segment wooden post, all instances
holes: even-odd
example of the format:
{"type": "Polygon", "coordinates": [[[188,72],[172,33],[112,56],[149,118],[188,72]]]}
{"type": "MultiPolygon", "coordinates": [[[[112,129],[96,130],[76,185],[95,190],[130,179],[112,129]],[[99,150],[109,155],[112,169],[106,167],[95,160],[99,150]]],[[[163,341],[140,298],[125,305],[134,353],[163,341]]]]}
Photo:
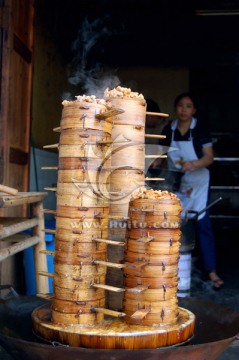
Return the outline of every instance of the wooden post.
{"type": "Polygon", "coordinates": [[[40,271],[44,271],[46,272],[48,271],[47,266],[47,260],[46,256],[42,251],[46,251],[45,234],[42,230],[45,226],[44,225],[44,218],[43,205],[42,201],[40,202],[34,203],[31,205],[32,215],[37,217],[38,219],[38,225],[32,229],[35,236],[36,234],[40,239],[39,243],[34,246],[35,274],[36,272],[36,285],[37,293],[49,293],[49,287],[48,278],[39,274],[40,271]]]}

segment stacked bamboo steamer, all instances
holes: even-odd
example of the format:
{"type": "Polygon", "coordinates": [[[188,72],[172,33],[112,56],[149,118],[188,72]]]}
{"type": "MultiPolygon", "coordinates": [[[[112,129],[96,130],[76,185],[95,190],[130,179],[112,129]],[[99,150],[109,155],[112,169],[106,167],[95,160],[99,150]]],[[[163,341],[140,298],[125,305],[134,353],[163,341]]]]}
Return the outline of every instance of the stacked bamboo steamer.
{"type": "Polygon", "coordinates": [[[157,324],[164,325],[176,324],[178,319],[179,312],[177,295],[178,277],[178,267],[180,240],[181,235],[180,226],[180,215],[182,210],[180,202],[175,194],[164,191],[141,188],[132,194],[132,198],[129,204],[129,218],[127,234],[127,248],[125,254],[125,264],[124,273],[125,277],[124,310],[126,322],[130,324],[149,325],[153,325],[157,324]]]}
{"type": "MultiPolygon", "coordinates": [[[[124,218],[128,217],[128,208],[130,197],[132,192],[144,183],[144,153],[145,131],[146,103],[143,95],[137,92],[132,92],[130,88],[118,87],[112,90],[106,89],[104,96],[108,103],[111,103],[114,107],[123,109],[124,113],[117,115],[113,118],[112,135],[111,160],[110,191],[111,195],[110,197],[109,210],[110,214],[124,218]]],[[[111,219],[109,222],[109,235],[110,239],[118,241],[125,241],[126,229],[126,221],[116,220],[111,219]]],[[[108,268],[106,277],[108,285],[113,285],[123,287],[123,272],[113,268],[108,268]]],[[[122,247],[108,246],[107,253],[108,258],[117,263],[123,262],[124,256],[124,250],[122,247]]],[[[108,307],[114,309],[118,310],[122,309],[123,294],[117,294],[112,292],[107,294],[108,307]]]]}
{"type": "Polygon", "coordinates": [[[105,284],[106,267],[98,264],[94,261],[106,261],[106,243],[95,241],[99,239],[107,239],[108,220],[103,218],[108,216],[109,208],[107,193],[110,160],[106,156],[111,142],[112,120],[107,114],[109,110],[104,100],[98,102],[94,96],[80,96],[74,101],[63,101],[63,108],[60,129],[59,154],[59,164],[57,188],[56,213],[55,253],[54,264],[54,295],[52,305],[52,322],[67,325],[91,325],[102,321],[104,314],[92,312],[92,308],[105,306],[105,291],[101,288],[94,288],[94,284],[105,284]]]}

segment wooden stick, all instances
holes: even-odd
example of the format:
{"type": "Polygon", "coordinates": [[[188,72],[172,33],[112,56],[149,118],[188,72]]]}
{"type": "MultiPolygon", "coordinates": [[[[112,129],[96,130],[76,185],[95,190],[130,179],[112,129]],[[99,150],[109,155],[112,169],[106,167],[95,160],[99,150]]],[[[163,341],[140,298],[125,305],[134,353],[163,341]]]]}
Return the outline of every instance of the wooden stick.
{"type": "Polygon", "coordinates": [[[0,191],[4,192],[11,195],[16,195],[18,192],[18,190],[14,188],[10,187],[0,184],[0,191]]]}
{"type": "Polygon", "coordinates": [[[143,180],[148,181],[162,181],[166,179],[164,178],[151,178],[147,177],[143,180]]]}
{"type": "Polygon", "coordinates": [[[40,168],[43,170],[58,170],[58,167],[56,166],[44,166],[40,168]]]}
{"type": "Polygon", "coordinates": [[[39,243],[40,239],[38,236],[34,236],[18,242],[17,243],[5,248],[1,249],[0,252],[0,261],[1,261],[9,257],[30,247],[39,243]]]}
{"type": "Polygon", "coordinates": [[[54,256],[55,254],[55,252],[53,251],[45,250],[41,250],[40,253],[47,255],[49,255],[54,256]]]}
{"type": "Polygon", "coordinates": [[[146,112],[146,115],[149,115],[163,117],[167,117],[170,115],[165,113],[151,112],[146,112]]]}
{"type": "Polygon", "coordinates": [[[37,294],[36,295],[36,296],[41,298],[48,299],[49,299],[49,300],[54,298],[54,296],[50,294],[45,294],[39,293],[37,294]]]}
{"type": "Polygon", "coordinates": [[[106,315],[109,315],[115,317],[123,317],[127,315],[125,313],[112,310],[103,308],[95,307],[94,306],[92,310],[98,313],[102,313],[106,315]]]}
{"type": "Polygon", "coordinates": [[[52,144],[43,146],[43,148],[58,148],[59,147],[59,143],[55,144],[52,144]]]}
{"type": "Polygon", "coordinates": [[[92,240],[97,242],[104,243],[112,245],[125,246],[126,243],[124,242],[117,241],[106,239],[96,238],[92,238],[92,240]]]}
{"type": "Polygon", "coordinates": [[[56,215],[56,210],[47,209],[43,209],[43,213],[56,215]]]}
{"type": "Polygon", "coordinates": [[[40,230],[46,233],[48,233],[55,234],[56,232],[56,230],[50,229],[44,229],[40,230]]]}
{"type": "Polygon", "coordinates": [[[47,187],[45,188],[44,189],[44,190],[53,191],[53,192],[57,191],[57,187],[47,187]]]}
{"type": "Polygon", "coordinates": [[[146,158],[167,158],[167,155],[147,155],[143,156],[146,158]]]}
{"type": "Polygon", "coordinates": [[[164,135],[149,134],[145,134],[145,138],[159,138],[163,139],[167,137],[164,135]]]}
{"type": "Polygon", "coordinates": [[[148,309],[141,309],[135,312],[135,313],[131,315],[131,318],[138,320],[141,320],[146,317],[146,315],[151,311],[148,309]]]}
{"type": "Polygon", "coordinates": [[[48,277],[52,278],[55,276],[53,275],[55,274],[44,271],[38,271],[37,274],[39,275],[48,277]]]}
{"type": "Polygon", "coordinates": [[[125,110],[118,108],[114,108],[116,109],[112,109],[103,113],[97,114],[94,116],[99,120],[103,120],[109,117],[115,116],[117,115],[125,112],[125,110]]]}
{"type": "Polygon", "coordinates": [[[127,289],[128,292],[133,293],[140,293],[148,289],[149,287],[149,285],[139,285],[135,287],[130,289],[127,289]]]}
{"type": "Polygon", "coordinates": [[[93,260],[93,263],[98,265],[102,265],[108,267],[116,268],[120,269],[125,267],[125,265],[124,264],[120,264],[108,262],[105,261],[93,260]]]}
{"type": "Polygon", "coordinates": [[[120,288],[107,285],[103,284],[94,284],[94,282],[91,286],[95,288],[99,288],[104,289],[109,291],[118,292],[124,292],[125,290],[124,288],[120,288]]]}
{"type": "MultiPolygon", "coordinates": [[[[16,234],[25,230],[27,230],[30,228],[32,228],[38,225],[38,221],[36,218],[28,219],[21,219],[21,218],[17,220],[19,221],[9,225],[8,225],[0,229],[0,239],[2,239],[14,234],[16,234]]],[[[4,224],[4,218],[3,220],[3,226],[4,224]]]]}
{"type": "Polygon", "coordinates": [[[61,132],[61,127],[57,127],[53,128],[53,131],[56,132],[61,132]]]}

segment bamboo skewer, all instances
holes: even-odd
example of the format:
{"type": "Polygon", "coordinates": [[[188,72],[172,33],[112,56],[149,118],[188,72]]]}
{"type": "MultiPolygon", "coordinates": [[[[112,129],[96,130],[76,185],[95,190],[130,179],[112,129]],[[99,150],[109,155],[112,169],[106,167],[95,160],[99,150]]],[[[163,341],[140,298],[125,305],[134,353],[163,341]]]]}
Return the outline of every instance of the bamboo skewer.
{"type": "Polygon", "coordinates": [[[43,170],[58,170],[58,167],[56,166],[44,166],[40,168],[43,170]]]}
{"type": "Polygon", "coordinates": [[[167,155],[147,155],[143,156],[146,158],[167,158],[167,155]]]}
{"type": "Polygon", "coordinates": [[[149,286],[150,285],[139,285],[135,287],[130,289],[127,289],[128,292],[133,293],[140,293],[146,290],[148,290],[149,286]]]}
{"type": "Polygon", "coordinates": [[[165,113],[151,112],[146,112],[146,115],[149,115],[163,117],[167,117],[170,115],[165,113]]]}
{"type": "Polygon", "coordinates": [[[125,110],[117,108],[113,109],[112,109],[103,113],[97,114],[94,116],[99,120],[103,120],[109,117],[115,116],[121,114],[125,112],[125,110]]]}
{"type": "Polygon", "coordinates": [[[53,192],[57,191],[57,187],[47,187],[45,188],[44,189],[44,190],[53,191],[53,192]]]}
{"type": "Polygon", "coordinates": [[[44,271],[38,271],[37,274],[42,276],[51,277],[49,278],[54,278],[54,274],[52,273],[51,273],[44,271]]]}
{"type": "Polygon", "coordinates": [[[44,149],[54,148],[58,148],[59,147],[59,143],[55,144],[52,144],[43,146],[44,149]]]}
{"type": "Polygon", "coordinates": [[[97,265],[103,265],[107,267],[117,268],[120,269],[125,267],[125,265],[123,264],[112,263],[110,262],[97,260],[93,260],[93,263],[97,265]]]}
{"type": "Polygon", "coordinates": [[[45,294],[39,293],[37,294],[36,295],[36,296],[41,298],[48,299],[49,299],[49,300],[53,298],[54,296],[50,294],[45,294]]]}
{"type": "Polygon", "coordinates": [[[118,215],[99,215],[101,214],[93,216],[96,218],[107,219],[111,219],[122,220],[122,221],[130,219],[128,218],[130,217],[125,217],[118,215]]]}
{"type": "Polygon", "coordinates": [[[43,232],[52,233],[50,234],[55,234],[56,232],[56,230],[50,229],[42,229],[43,232]]]}
{"type": "Polygon", "coordinates": [[[151,178],[147,177],[143,180],[148,181],[162,181],[166,179],[164,178],[151,178]]]}
{"type": "Polygon", "coordinates": [[[92,287],[97,288],[98,288],[110,291],[117,292],[124,292],[125,290],[124,288],[120,288],[108,285],[102,284],[93,284],[95,283],[91,284],[92,287]]]}
{"type": "Polygon", "coordinates": [[[106,239],[96,238],[92,238],[92,240],[97,242],[104,243],[112,245],[125,246],[125,242],[117,241],[106,239]]]}
{"type": "Polygon", "coordinates": [[[56,210],[47,209],[43,209],[43,213],[56,215],[56,210]]]}
{"type": "Polygon", "coordinates": [[[56,127],[52,129],[54,130],[52,131],[56,132],[60,132],[61,131],[61,127],[56,127]]]}
{"type": "Polygon", "coordinates": [[[164,135],[149,134],[145,134],[145,138],[156,138],[163,139],[167,137],[164,135]]]}
{"type": "Polygon", "coordinates": [[[55,252],[53,251],[45,250],[41,250],[40,253],[53,256],[55,255],[55,252]]]}
{"type": "Polygon", "coordinates": [[[112,310],[104,308],[97,307],[93,307],[91,311],[99,313],[104,313],[102,314],[109,315],[115,317],[123,317],[127,315],[125,313],[112,310]]]}

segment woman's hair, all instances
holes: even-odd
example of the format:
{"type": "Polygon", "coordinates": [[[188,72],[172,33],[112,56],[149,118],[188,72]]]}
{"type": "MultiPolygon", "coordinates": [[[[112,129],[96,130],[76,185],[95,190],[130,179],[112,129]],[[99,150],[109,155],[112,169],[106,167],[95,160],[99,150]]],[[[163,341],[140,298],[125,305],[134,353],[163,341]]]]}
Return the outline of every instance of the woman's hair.
{"type": "Polygon", "coordinates": [[[190,92],[185,92],[180,94],[175,98],[174,105],[175,108],[181,100],[182,99],[186,97],[190,98],[190,99],[192,102],[195,108],[197,108],[197,101],[194,95],[190,92]]]}

